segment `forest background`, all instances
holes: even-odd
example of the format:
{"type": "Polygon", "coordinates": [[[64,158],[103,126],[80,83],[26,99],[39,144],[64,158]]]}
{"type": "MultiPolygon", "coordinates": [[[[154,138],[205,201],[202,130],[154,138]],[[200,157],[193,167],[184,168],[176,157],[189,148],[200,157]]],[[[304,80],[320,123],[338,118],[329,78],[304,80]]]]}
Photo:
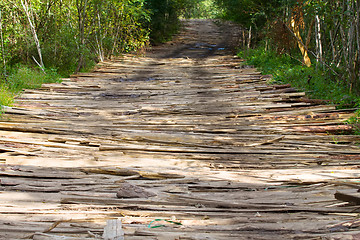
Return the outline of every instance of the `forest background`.
{"type": "MultiPolygon", "coordinates": [[[[266,74],[272,74],[274,83],[290,83],[314,97],[324,99],[341,107],[357,108],[360,102],[360,4],[358,0],[213,0],[5,0],[0,2],[0,105],[11,105],[15,96],[24,88],[35,88],[46,82],[54,82],[75,72],[90,70],[97,62],[129,52],[140,51],[148,46],[169,40],[180,28],[180,18],[214,18],[234,21],[242,27],[243,33],[239,42],[239,55],[247,60],[247,64],[255,65],[266,74]]],[[[357,114],[349,123],[356,124],[359,118],[357,114]]]]}

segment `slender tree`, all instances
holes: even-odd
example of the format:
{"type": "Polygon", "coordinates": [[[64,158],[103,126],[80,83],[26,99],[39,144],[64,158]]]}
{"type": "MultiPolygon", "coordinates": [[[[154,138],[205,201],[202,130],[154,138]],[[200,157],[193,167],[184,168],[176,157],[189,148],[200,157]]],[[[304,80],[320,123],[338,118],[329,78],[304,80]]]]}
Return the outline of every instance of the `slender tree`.
{"type": "Polygon", "coordinates": [[[37,50],[39,59],[41,61],[37,61],[35,57],[33,56],[32,55],[33,60],[37,63],[42,70],[45,71],[41,49],[40,42],[38,38],[36,30],[34,25],[34,21],[31,8],[30,8],[28,3],[27,0],[21,0],[21,4],[26,15],[29,25],[31,31],[33,36],[34,41],[36,45],[37,50]]]}
{"type": "Polygon", "coordinates": [[[3,67],[3,75],[6,79],[7,74],[6,65],[5,48],[4,44],[3,29],[3,24],[2,11],[0,7],[0,34],[1,48],[1,52],[3,67]]]}

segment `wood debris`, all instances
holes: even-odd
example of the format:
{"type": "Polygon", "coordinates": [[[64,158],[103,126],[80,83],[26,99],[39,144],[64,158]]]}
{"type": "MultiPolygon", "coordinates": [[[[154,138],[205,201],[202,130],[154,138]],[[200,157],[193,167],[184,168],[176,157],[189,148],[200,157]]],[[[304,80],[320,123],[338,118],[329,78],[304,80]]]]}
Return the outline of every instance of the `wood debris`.
{"type": "Polygon", "coordinates": [[[336,192],[335,195],[334,195],[337,200],[348,202],[356,205],[360,205],[360,193],[355,193],[349,194],[341,192],[336,192]]]}

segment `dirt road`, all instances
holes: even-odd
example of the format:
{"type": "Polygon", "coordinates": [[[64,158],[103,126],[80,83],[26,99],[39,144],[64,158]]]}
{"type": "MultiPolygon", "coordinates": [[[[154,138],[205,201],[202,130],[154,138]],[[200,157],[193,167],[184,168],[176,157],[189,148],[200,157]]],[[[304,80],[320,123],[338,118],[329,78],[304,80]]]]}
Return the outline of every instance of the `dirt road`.
{"type": "Polygon", "coordinates": [[[96,239],[102,236],[107,218],[121,218],[126,239],[293,239],[356,239],[359,235],[359,208],[339,199],[350,194],[356,203],[359,187],[360,137],[330,134],[348,131],[349,127],[341,122],[352,114],[349,110],[336,110],[334,106],[320,105],[289,85],[267,85],[268,76],[263,76],[254,68],[240,66],[242,60],[234,56],[231,46],[238,39],[236,28],[220,26],[208,20],[185,21],[185,28],[172,42],[152,48],[145,56],[127,56],[101,63],[94,72],[79,74],[58,84],[48,84],[37,90],[28,90],[18,98],[16,107],[7,108],[0,123],[0,178],[1,182],[0,203],[0,239],[7,239],[96,239]]]}

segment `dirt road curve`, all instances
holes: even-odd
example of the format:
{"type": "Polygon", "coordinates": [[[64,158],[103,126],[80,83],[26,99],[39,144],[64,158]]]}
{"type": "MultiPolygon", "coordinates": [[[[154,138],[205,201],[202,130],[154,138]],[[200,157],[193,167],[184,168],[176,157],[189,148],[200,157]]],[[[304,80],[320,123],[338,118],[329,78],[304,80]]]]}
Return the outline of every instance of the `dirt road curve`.
{"type": "Polygon", "coordinates": [[[360,137],[329,134],[349,130],[341,122],[352,114],[348,110],[337,111],[333,106],[319,104],[287,85],[266,85],[267,78],[252,68],[240,67],[242,60],[234,57],[229,48],[236,38],[236,29],[228,26],[219,28],[210,21],[193,20],[185,23],[186,29],[171,42],[151,49],[146,57],[128,56],[103,63],[92,73],[81,73],[59,84],[44,85],[41,90],[27,90],[19,99],[16,107],[7,109],[0,123],[0,182],[0,239],[100,239],[108,218],[121,218],[126,239],[202,240],[209,239],[359,239],[360,233],[359,208],[345,201],[359,202],[360,152],[358,145],[360,137]]]}

